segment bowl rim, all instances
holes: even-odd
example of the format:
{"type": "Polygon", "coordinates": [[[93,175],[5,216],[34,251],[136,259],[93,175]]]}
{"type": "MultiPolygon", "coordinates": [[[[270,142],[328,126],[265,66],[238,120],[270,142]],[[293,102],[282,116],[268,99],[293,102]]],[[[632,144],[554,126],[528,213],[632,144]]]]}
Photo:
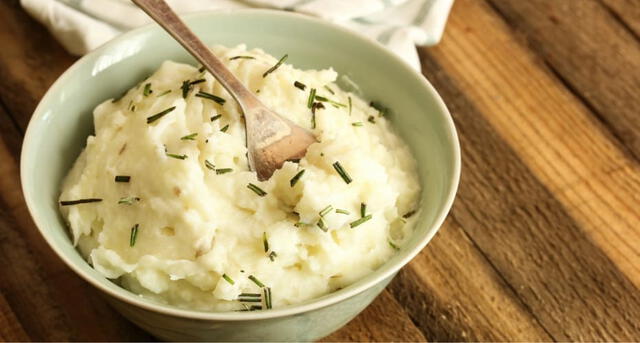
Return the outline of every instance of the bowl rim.
{"type": "Polygon", "coordinates": [[[187,23],[194,18],[213,16],[243,14],[247,13],[305,21],[336,31],[367,44],[398,64],[416,78],[434,98],[439,115],[443,116],[448,140],[452,149],[452,161],[451,186],[441,209],[426,234],[413,249],[398,252],[405,255],[394,263],[387,262],[363,278],[342,289],[302,303],[264,311],[240,312],[211,312],[183,309],[142,299],[135,294],[119,286],[124,292],[120,292],[108,287],[101,281],[86,273],[67,256],[61,247],[56,246],[54,241],[43,228],[48,227],[45,221],[35,210],[35,200],[31,199],[25,191],[27,187],[26,162],[34,143],[34,123],[40,121],[45,111],[42,107],[53,90],[59,87],[88,59],[103,52],[113,46],[158,27],[156,23],[151,23],[129,31],[116,37],[83,56],[58,77],[40,100],[30,119],[23,141],[23,146],[21,150],[20,175],[22,190],[28,210],[38,230],[49,246],[68,267],[95,288],[120,301],[150,311],[171,316],[189,319],[212,321],[240,321],[270,319],[295,315],[320,309],[345,300],[363,292],[387,278],[391,277],[414,258],[422,250],[438,231],[444,222],[453,204],[458,189],[461,171],[461,157],[459,141],[453,119],[443,100],[429,81],[398,56],[379,43],[353,31],[320,19],[292,12],[266,9],[229,9],[198,12],[181,16],[187,23]]]}

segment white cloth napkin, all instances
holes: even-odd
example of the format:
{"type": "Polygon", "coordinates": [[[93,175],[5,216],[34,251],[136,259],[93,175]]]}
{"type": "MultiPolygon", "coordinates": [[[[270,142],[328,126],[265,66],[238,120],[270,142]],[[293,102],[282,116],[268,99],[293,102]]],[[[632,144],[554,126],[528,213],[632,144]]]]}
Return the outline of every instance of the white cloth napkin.
{"type": "MultiPolygon", "coordinates": [[[[177,13],[184,13],[220,9],[255,8],[267,8],[293,11],[317,17],[349,28],[381,43],[401,57],[415,69],[420,71],[420,65],[415,45],[433,45],[438,43],[442,36],[449,12],[454,0],[166,0],[177,13]]],[[[87,53],[123,32],[150,22],[150,18],[128,0],[21,0],[22,5],[28,13],[45,25],[71,54],[81,55],[87,53]]]]}

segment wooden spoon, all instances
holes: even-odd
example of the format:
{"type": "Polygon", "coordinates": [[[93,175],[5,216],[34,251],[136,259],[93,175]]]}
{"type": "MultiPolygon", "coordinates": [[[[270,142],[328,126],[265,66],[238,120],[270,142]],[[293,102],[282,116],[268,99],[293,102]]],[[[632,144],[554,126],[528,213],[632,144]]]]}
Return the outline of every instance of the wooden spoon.
{"type": "Polygon", "coordinates": [[[245,122],[249,163],[249,167],[256,172],[259,180],[266,180],[288,160],[304,158],[308,146],[317,141],[312,133],[284,118],[268,108],[235,77],[225,66],[196,36],[179,18],[163,0],[132,0],[135,4],[143,10],[162,27],[208,70],[233,97],[238,103],[245,117],[245,122]]]}

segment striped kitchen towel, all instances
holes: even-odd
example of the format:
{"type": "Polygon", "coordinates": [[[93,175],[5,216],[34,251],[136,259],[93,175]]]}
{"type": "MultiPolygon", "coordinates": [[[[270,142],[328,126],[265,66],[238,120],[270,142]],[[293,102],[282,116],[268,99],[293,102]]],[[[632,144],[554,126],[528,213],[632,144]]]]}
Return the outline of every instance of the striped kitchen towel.
{"type": "MultiPolygon", "coordinates": [[[[453,0],[166,0],[177,13],[187,13],[207,10],[251,8],[267,8],[293,11],[317,17],[349,28],[379,42],[401,57],[415,69],[420,71],[420,65],[415,45],[433,45],[438,43],[442,35],[453,0]]],[[[69,52],[78,55],[85,54],[123,32],[150,22],[149,18],[132,3],[128,0],[21,0],[21,4],[32,16],[45,25],[69,52]]]]}

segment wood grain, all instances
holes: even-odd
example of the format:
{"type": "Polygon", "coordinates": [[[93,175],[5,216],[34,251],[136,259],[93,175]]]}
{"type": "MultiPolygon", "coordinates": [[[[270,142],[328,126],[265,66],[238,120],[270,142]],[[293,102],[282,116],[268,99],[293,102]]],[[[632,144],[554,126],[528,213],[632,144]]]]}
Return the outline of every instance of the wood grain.
{"type": "Polygon", "coordinates": [[[380,341],[386,342],[397,341],[426,342],[426,338],[418,328],[416,327],[403,308],[389,292],[388,290],[384,290],[377,299],[358,316],[344,327],[322,340],[325,342],[357,342],[380,341]]]}
{"type": "Polygon", "coordinates": [[[529,169],[558,199],[580,225],[636,284],[640,285],[640,251],[632,242],[640,239],[640,219],[640,212],[628,205],[637,202],[639,168],[634,158],[625,153],[625,149],[587,107],[558,81],[555,75],[545,64],[508,34],[508,28],[490,8],[476,4],[463,7],[458,17],[452,18],[448,32],[456,37],[454,44],[443,44],[432,53],[448,72],[448,77],[455,77],[460,87],[480,111],[492,114],[485,116],[524,161],[529,169]],[[470,51],[480,51],[469,58],[470,51]]]}
{"type": "Polygon", "coordinates": [[[640,45],[638,40],[597,1],[570,0],[562,1],[532,0],[528,1],[510,0],[489,0],[513,29],[524,36],[531,49],[541,56],[545,62],[572,91],[591,109],[594,116],[603,122],[636,159],[640,161],[640,123],[637,119],[640,108],[636,90],[640,88],[640,45]]]}
{"type": "Polygon", "coordinates": [[[637,0],[600,0],[603,4],[616,18],[623,25],[640,41],[640,7],[638,4],[637,0]]]}
{"type": "Polygon", "coordinates": [[[6,342],[17,341],[28,341],[30,340],[19,321],[15,316],[12,309],[5,299],[5,298],[0,291],[0,328],[4,328],[0,332],[0,341],[6,342]]]}
{"type": "MultiPolygon", "coordinates": [[[[638,290],[590,238],[551,191],[531,172],[530,166],[551,161],[551,166],[560,165],[574,156],[590,157],[592,145],[583,141],[571,155],[555,155],[553,159],[540,161],[541,156],[525,155],[526,148],[549,148],[562,143],[568,137],[561,137],[557,140],[542,139],[527,141],[527,136],[535,135],[542,129],[554,131],[552,117],[562,117],[563,102],[554,103],[551,97],[547,89],[534,71],[545,66],[518,53],[520,47],[507,32],[507,26],[482,2],[461,0],[456,3],[457,16],[452,17],[444,42],[424,55],[424,71],[449,104],[460,133],[466,170],[453,214],[475,242],[556,340],[632,339],[638,336],[639,297],[638,290]],[[544,114],[539,126],[527,126],[531,118],[544,114]],[[499,119],[511,118],[510,125],[497,126],[499,119]]],[[[574,178],[583,170],[567,168],[564,172],[574,178]]]]}
{"type": "MultiPolygon", "coordinates": [[[[434,239],[360,316],[322,341],[461,341],[640,340],[640,162],[640,67],[640,2],[633,0],[456,0],[442,43],[433,48],[420,48],[423,71],[448,104],[457,126],[463,150],[463,171],[460,190],[450,217],[434,239]]],[[[91,287],[77,277],[49,249],[29,217],[19,185],[18,164],[21,139],[33,109],[50,84],[75,60],[20,9],[18,0],[0,1],[0,176],[0,261],[11,261],[0,270],[0,339],[12,341],[148,341],[152,338],[116,314],[91,287]]]]}
{"type": "Polygon", "coordinates": [[[389,287],[392,293],[407,310],[414,321],[430,341],[507,341],[511,340],[534,341],[550,341],[551,337],[540,324],[534,313],[528,308],[471,239],[456,220],[450,217],[444,226],[425,250],[420,253],[408,266],[403,269],[389,287]]]}
{"type": "Polygon", "coordinates": [[[44,27],[37,23],[20,8],[19,0],[1,0],[0,5],[0,22],[2,26],[0,33],[0,78],[2,82],[2,92],[0,92],[0,99],[19,126],[21,133],[25,131],[31,114],[41,97],[57,77],[73,63],[76,59],[63,50],[59,44],[54,40],[44,27]]]}

